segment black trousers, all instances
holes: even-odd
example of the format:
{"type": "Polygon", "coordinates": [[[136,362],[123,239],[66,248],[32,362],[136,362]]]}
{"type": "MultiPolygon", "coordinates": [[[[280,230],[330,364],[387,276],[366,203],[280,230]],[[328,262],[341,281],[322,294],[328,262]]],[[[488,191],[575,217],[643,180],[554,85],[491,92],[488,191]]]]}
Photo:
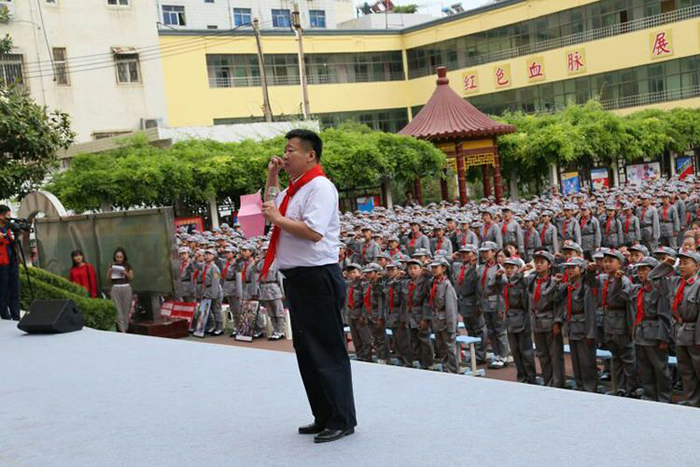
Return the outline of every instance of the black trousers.
{"type": "Polygon", "coordinates": [[[289,304],[293,341],[301,376],[316,424],[332,429],[348,429],[356,426],[356,419],[350,362],[346,349],[341,312],[345,300],[346,288],[339,266],[335,264],[313,267],[300,267],[283,270],[285,291],[289,304]]]}
{"type": "Polygon", "coordinates": [[[19,265],[16,263],[6,266],[0,266],[0,319],[20,321],[20,294],[19,271],[19,265]]]}

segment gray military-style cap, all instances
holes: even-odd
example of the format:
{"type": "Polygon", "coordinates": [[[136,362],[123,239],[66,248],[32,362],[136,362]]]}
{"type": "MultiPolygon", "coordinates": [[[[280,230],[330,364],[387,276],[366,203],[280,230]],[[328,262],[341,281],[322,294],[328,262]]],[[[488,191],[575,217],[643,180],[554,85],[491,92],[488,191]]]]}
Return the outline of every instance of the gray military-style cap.
{"type": "Polygon", "coordinates": [[[368,264],[362,269],[362,273],[373,272],[381,272],[382,270],[381,266],[378,264],[373,262],[368,264]]]}
{"type": "Polygon", "coordinates": [[[581,258],[571,258],[571,259],[563,264],[563,266],[567,268],[570,267],[576,267],[585,268],[586,266],[586,262],[581,258]]]}
{"type": "Polygon", "coordinates": [[[545,259],[552,264],[554,263],[554,256],[547,250],[538,250],[533,254],[533,258],[540,257],[545,259]]]}
{"type": "Polygon", "coordinates": [[[478,250],[479,252],[486,251],[494,251],[494,252],[499,250],[498,246],[495,242],[489,241],[485,241],[487,242],[483,242],[481,246],[478,250]]]}

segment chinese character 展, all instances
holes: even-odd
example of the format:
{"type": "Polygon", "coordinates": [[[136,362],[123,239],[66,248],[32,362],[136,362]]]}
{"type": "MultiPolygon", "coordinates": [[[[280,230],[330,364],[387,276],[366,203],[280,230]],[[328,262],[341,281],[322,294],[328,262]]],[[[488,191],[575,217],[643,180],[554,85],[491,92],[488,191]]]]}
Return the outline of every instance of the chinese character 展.
{"type": "Polygon", "coordinates": [[[666,38],[666,32],[659,32],[656,36],[654,43],[652,52],[655,56],[659,56],[665,54],[669,54],[671,53],[669,41],[666,38]]]}

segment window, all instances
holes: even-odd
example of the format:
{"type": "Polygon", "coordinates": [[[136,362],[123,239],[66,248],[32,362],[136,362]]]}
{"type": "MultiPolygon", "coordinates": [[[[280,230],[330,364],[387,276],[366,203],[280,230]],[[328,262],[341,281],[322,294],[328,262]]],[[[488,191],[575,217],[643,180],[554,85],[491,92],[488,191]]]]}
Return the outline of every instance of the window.
{"type": "Polygon", "coordinates": [[[58,85],[69,86],[70,84],[68,70],[68,65],[67,61],[66,48],[52,48],[55,74],[55,80],[58,85]]]}
{"type": "Polygon", "coordinates": [[[219,28],[218,27],[217,25],[207,25],[207,29],[211,30],[215,30],[219,28]]]}
{"type": "Polygon", "coordinates": [[[117,82],[121,84],[141,83],[141,79],[138,53],[115,53],[115,58],[117,77],[117,82]]]}
{"type": "Polygon", "coordinates": [[[178,26],[186,26],[185,15],[185,7],[181,6],[163,5],[163,22],[165,25],[178,26]]]}
{"type": "Polygon", "coordinates": [[[24,84],[23,71],[23,56],[20,54],[0,54],[0,84],[8,85],[15,84],[24,84]]]}
{"type": "Polygon", "coordinates": [[[58,0],[45,0],[45,3],[51,5],[56,5],[58,4],[58,0]]]}
{"type": "Polygon", "coordinates": [[[247,8],[233,8],[234,26],[239,26],[248,25],[252,24],[251,17],[251,9],[247,8]]]}
{"type": "Polygon", "coordinates": [[[204,0],[204,3],[212,3],[213,5],[214,1],[215,0],[204,0]]]}
{"type": "Polygon", "coordinates": [[[326,28],[326,19],[324,10],[309,10],[310,22],[310,26],[313,28],[326,28]]]}
{"type": "Polygon", "coordinates": [[[129,0],[107,0],[107,5],[114,6],[129,6],[129,0]]]}
{"type": "Polygon", "coordinates": [[[280,28],[287,28],[291,27],[291,18],[289,9],[271,9],[272,13],[273,27],[280,28]]]}

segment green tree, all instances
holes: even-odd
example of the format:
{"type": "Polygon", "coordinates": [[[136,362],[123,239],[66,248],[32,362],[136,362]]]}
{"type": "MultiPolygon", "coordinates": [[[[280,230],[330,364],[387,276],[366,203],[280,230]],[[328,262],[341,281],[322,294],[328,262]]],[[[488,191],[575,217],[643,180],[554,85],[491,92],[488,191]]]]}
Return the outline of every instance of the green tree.
{"type": "Polygon", "coordinates": [[[0,83],[0,153],[3,157],[0,166],[0,199],[5,199],[26,194],[40,186],[48,173],[57,166],[58,161],[57,154],[60,149],[65,149],[73,142],[74,134],[70,129],[69,115],[59,111],[49,112],[47,107],[36,104],[24,89],[16,87],[3,87],[0,83]]]}
{"type": "MultiPolygon", "coordinates": [[[[9,34],[5,34],[5,36],[0,38],[0,54],[5,54],[10,52],[12,48],[13,43],[11,38],[9,34]]],[[[0,5],[0,24],[8,24],[11,18],[9,13],[9,9],[4,5],[0,5]]]]}
{"type": "Polygon", "coordinates": [[[418,9],[418,5],[414,4],[408,4],[410,5],[405,5],[401,6],[401,5],[394,6],[394,7],[391,11],[392,13],[396,13],[413,14],[417,13],[418,9]]]}

